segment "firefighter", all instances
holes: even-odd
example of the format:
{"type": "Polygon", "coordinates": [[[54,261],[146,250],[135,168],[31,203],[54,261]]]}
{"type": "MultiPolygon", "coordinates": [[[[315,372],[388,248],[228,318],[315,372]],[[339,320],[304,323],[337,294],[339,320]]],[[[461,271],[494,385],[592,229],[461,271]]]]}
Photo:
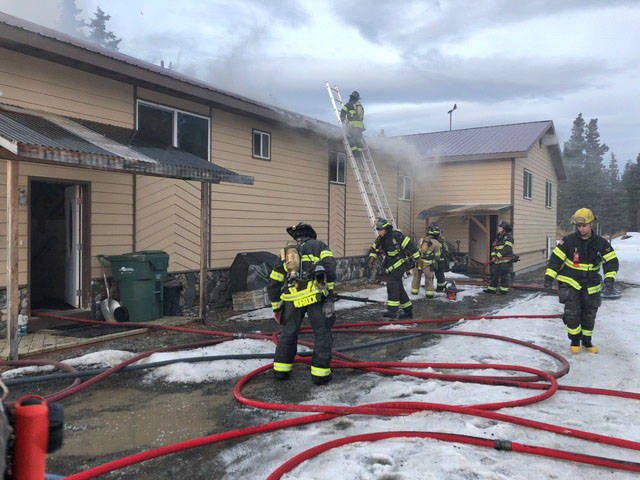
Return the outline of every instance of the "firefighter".
{"type": "Polygon", "coordinates": [[[311,379],[317,385],[328,383],[332,378],[330,366],[332,347],[331,328],[335,319],[333,312],[334,290],[336,275],[336,263],[333,255],[325,243],[317,239],[317,234],[310,224],[299,223],[287,229],[287,233],[295,240],[282,251],[282,262],[273,267],[267,289],[271,301],[275,320],[283,327],[277,344],[273,366],[275,378],[284,380],[289,377],[297,350],[298,334],[305,313],[308,317],[315,335],[315,343],[311,366],[311,379]]]}
{"type": "Polygon", "coordinates": [[[434,274],[440,261],[441,253],[441,247],[440,242],[429,236],[420,239],[418,248],[420,255],[417,261],[417,264],[412,271],[412,281],[411,294],[418,294],[421,281],[422,273],[424,273],[425,279],[425,294],[426,298],[433,298],[435,294],[433,286],[434,274]]]}
{"type": "Polygon", "coordinates": [[[363,141],[364,121],[364,110],[360,100],[360,95],[358,91],[353,91],[350,95],[348,102],[342,106],[340,114],[341,121],[342,121],[344,125],[346,120],[347,136],[352,152],[362,152],[364,144],[363,141]]]}
{"type": "Polygon", "coordinates": [[[444,291],[446,284],[445,275],[444,277],[445,272],[449,271],[449,262],[450,256],[446,242],[446,240],[441,235],[440,227],[436,224],[433,223],[428,226],[427,235],[438,242],[441,248],[439,259],[434,265],[434,271],[437,283],[436,290],[438,292],[444,291]]]}
{"type": "Polygon", "coordinates": [[[512,228],[509,223],[502,221],[497,228],[497,234],[493,244],[490,259],[490,282],[488,287],[482,291],[486,293],[493,294],[499,293],[505,295],[509,293],[510,282],[512,269],[512,264],[514,260],[513,249],[513,239],[511,235],[512,228]]]}
{"type": "Polygon", "coordinates": [[[387,282],[387,310],[382,316],[389,318],[413,318],[412,304],[404,288],[403,281],[403,274],[414,266],[420,254],[413,241],[398,230],[394,230],[392,225],[385,218],[378,218],[375,227],[378,234],[369,251],[369,262],[372,269],[378,255],[384,256],[383,268],[385,273],[388,277],[387,282]]]}
{"type": "Polygon", "coordinates": [[[599,348],[592,344],[592,337],[597,311],[601,303],[602,278],[599,272],[601,265],[604,273],[605,294],[613,292],[613,287],[619,264],[616,254],[608,241],[594,232],[592,227],[597,218],[589,208],[581,208],[575,212],[570,221],[575,225],[575,232],[564,237],[552,252],[545,272],[544,287],[550,288],[554,279],[558,280],[558,295],[560,303],[565,304],[563,320],[566,325],[572,353],[579,353],[581,344],[588,352],[597,353],[599,348]]]}

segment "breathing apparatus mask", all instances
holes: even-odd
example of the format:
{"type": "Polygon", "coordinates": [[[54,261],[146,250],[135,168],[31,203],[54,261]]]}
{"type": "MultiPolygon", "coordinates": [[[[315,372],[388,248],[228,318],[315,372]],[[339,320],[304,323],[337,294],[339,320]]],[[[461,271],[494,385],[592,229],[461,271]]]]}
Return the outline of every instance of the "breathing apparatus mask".
{"type": "Polygon", "coordinates": [[[298,249],[297,242],[287,242],[287,244],[281,251],[281,258],[284,264],[289,283],[291,283],[299,281],[301,272],[301,258],[298,249]]]}

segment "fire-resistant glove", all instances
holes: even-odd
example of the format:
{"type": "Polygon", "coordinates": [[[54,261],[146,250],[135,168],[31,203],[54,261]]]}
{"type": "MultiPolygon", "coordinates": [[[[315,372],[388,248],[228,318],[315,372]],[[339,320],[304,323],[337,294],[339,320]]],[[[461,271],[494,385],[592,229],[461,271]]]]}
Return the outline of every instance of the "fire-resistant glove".
{"type": "Polygon", "coordinates": [[[282,310],[280,309],[273,311],[274,315],[274,319],[276,323],[281,324],[281,318],[282,310]]]}
{"type": "Polygon", "coordinates": [[[614,279],[612,278],[605,278],[604,281],[604,292],[607,294],[613,294],[614,292],[614,279]]]}
{"type": "Polygon", "coordinates": [[[323,285],[327,284],[326,283],[326,271],[323,265],[316,265],[315,269],[314,270],[314,276],[318,284],[323,285]]]}
{"type": "Polygon", "coordinates": [[[544,286],[545,290],[550,291],[551,291],[553,283],[553,279],[551,277],[547,276],[545,276],[544,281],[544,286]]]}

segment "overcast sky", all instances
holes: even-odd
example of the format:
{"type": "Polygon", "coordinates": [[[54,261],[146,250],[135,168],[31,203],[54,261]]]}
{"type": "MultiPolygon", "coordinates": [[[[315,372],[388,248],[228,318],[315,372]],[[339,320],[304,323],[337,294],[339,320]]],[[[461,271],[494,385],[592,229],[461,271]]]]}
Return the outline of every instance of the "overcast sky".
{"type": "MultiPolygon", "coordinates": [[[[99,5],[112,17],[107,27],[122,39],[120,51],[155,64],[160,62],[219,87],[330,122],[335,121],[324,85],[327,80],[347,93],[357,88],[365,105],[367,133],[393,135],[449,130],[448,111],[455,102],[459,108],[453,113],[453,129],[551,119],[563,144],[568,138],[573,120],[581,112],[586,119],[598,118],[600,135],[622,164],[640,154],[640,0],[478,0],[327,0],[234,0],[153,0],[76,0],[87,20],[99,5]]],[[[0,0],[0,10],[52,28],[61,29],[58,17],[60,0],[0,0]]]]}

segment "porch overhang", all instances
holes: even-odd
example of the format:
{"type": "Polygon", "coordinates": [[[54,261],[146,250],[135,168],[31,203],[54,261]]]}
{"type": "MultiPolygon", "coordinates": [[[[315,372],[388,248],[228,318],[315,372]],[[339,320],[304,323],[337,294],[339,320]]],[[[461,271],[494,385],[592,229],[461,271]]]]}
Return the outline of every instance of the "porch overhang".
{"type": "Polygon", "coordinates": [[[511,210],[512,206],[511,204],[457,204],[451,205],[439,205],[421,211],[418,215],[418,219],[425,219],[435,217],[455,217],[473,215],[496,215],[511,210]]]}
{"type": "Polygon", "coordinates": [[[0,104],[0,151],[9,158],[17,160],[89,168],[93,169],[215,183],[223,182],[252,185],[254,177],[241,175],[187,152],[170,147],[150,144],[136,139],[136,130],[75,119],[0,104]]]}

